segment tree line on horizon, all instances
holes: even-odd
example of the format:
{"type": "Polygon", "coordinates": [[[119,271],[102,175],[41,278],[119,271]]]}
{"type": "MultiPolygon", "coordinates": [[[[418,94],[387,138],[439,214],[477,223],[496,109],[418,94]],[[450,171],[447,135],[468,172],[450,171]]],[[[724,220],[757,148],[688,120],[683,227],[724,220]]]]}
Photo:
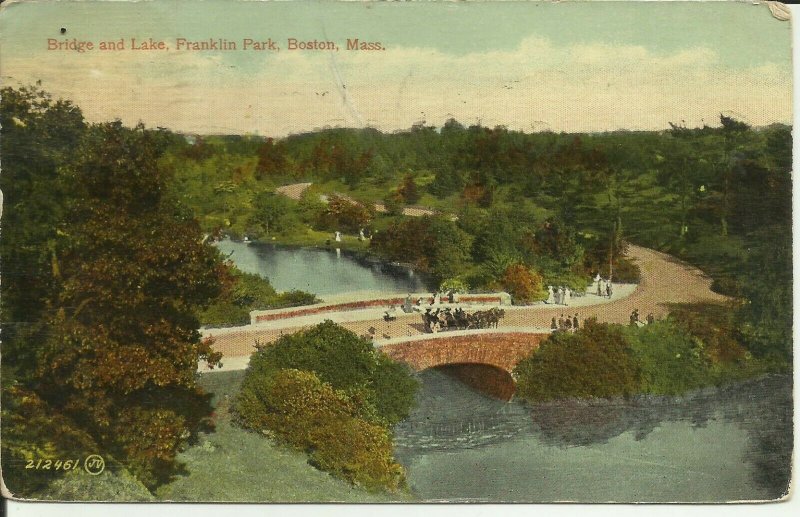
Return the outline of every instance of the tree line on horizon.
{"type": "MultiPolygon", "coordinates": [[[[422,257],[444,241],[453,252],[431,258],[443,280],[457,280],[463,268],[473,281],[501,279],[511,266],[520,265],[547,278],[567,278],[621,259],[626,241],[649,246],[681,257],[711,273],[717,290],[737,297],[735,335],[751,353],[791,365],[791,130],[783,125],[757,129],[723,116],[719,127],[687,128],[678,125],[662,132],[622,132],[588,135],[519,132],[449,122],[441,129],[417,125],[404,133],[384,134],[374,130],[326,130],[272,141],[248,137],[202,137],[190,142],[180,134],[111,122],[90,125],[73,103],[51,97],[37,87],[0,90],[3,169],[0,181],[5,200],[0,256],[3,278],[0,293],[3,339],[2,388],[4,473],[17,472],[19,485],[33,491],[58,474],[20,471],[19,464],[34,455],[101,451],[152,490],[181,472],[175,454],[211,423],[211,399],[196,384],[197,361],[218,362],[220,358],[198,333],[200,315],[220,299],[246,301],[235,309],[241,312],[256,298],[272,299],[278,295],[266,287],[235,290],[237,277],[203,234],[252,230],[258,213],[281,196],[270,195],[278,185],[307,179],[365,202],[400,193],[399,203],[431,205],[449,216],[416,220],[392,212],[369,221],[378,235],[425,235],[431,240],[419,252],[422,257]]],[[[317,224],[319,205],[291,201],[285,213],[310,214],[307,225],[317,224]]],[[[314,300],[302,293],[289,299],[314,300]]],[[[389,253],[377,243],[372,252],[389,253]]]]}

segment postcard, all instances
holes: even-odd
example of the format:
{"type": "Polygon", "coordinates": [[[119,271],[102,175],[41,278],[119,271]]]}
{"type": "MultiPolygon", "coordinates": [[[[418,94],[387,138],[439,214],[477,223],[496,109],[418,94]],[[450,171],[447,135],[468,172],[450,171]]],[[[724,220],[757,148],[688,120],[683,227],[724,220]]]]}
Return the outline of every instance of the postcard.
{"type": "Polygon", "coordinates": [[[3,203],[0,249],[2,345],[2,479],[4,496],[26,501],[94,502],[689,503],[776,502],[789,498],[793,458],[792,61],[790,10],[777,2],[293,1],[186,0],[118,1],[43,1],[0,4],[0,185],[3,203]]]}

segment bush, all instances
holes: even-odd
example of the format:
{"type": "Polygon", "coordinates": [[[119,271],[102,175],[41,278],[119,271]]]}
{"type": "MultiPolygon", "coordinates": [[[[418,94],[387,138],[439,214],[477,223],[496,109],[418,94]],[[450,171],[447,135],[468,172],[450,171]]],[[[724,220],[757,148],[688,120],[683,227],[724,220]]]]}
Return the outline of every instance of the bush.
{"type": "Polygon", "coordinates": [[[392,458],[392,443],[388,431],[379,425],[360,418],[360,410],[344,391],[335,389],[312,372],[306,372],[294,369],[279,369],[267,378],[247,376],[235,403],[235,410],[239,423],[250,430],[272,433],[285,443],[309,453],[311,463],[319,468],[371,489],[387,488],[395,491],[404,484],[403,468],[392,458]]]}
{"type": "Polygon", "coordinates": [[[463,294],[468,293],[470,289],[468,283],[460,278],[456,277],[457,278],[450,278],[445,280],[440,283],[439,288],[439,292],[447,292],[452,291],[463,294]]]}
{"type": "Polygon", "coordinates": [[[703,343],[672,321],[668,320],[654,323],[641,328],[635,327],[626,328],[625,334],[631,345],[634,357],[640,369],[643,392],[661,395],[675,395],[713,383],[710,373],[710,365],[703,343]]]}
{"type": "Polygon", "coordinates": [[[538,349],[518,364],[514,371],[518,383],[517,394],[524,399],[535,401],[574,397],[580,398],[626,396],[637,392],[640,385],[640,374],[620,326],[598,323],[593,320],[587,320],[583,328],[576,333],[555,333],[543,342],[538,349]]]}
{"type": "Polygon", "coordinates": [[[418,385],[406,365],[394,361],[373,349],[370,343],[348,330],[327,321],[308,330],[281,337],[274,344],[260,348],[252,357],[234,406],[235,419],[246,429],[274,434],[283,441],[308,452],[313,465],[371,489],[382,487],[394,490],[404,483],[403,469],[392,459],[392,443],[389,427],[407,417],[414,403],[414,395],[418,385]]]}
{"type": "Polygon", "coordinates": [[[283,308],[316,303],[318,301],[313,294],[296,290],[280,293],[276,292],[268,280],[258,275],[244,272],[229,264],[224,286],[221,294],[214,302],[199,314],[199,320],[205,326],[212,327],[242,325],[250,323],[250,311],[283,308]]]}
{"type": "Polygon", "coordinates": [[[542,299],[545,294],[542,283],[542,278],[539,274],[532,271],[522,264],[518,263],[507,267],[500,281],[502,288],[511,295],[515,304],[522,304],[542,299]]]}
{"type": "Polygon", "coordinates": [[[326,321],[305,331],[283,336],[271,345],[264,347],[251,357],[245,384],[252,382],[259,383],[273,375],[277,369],[296,369],[315,373],[322,381],[330,384],[334,389],[341,390],[353,398],[362,401],[362,415],[377,414],[378,421],[394,424],[407,416],[413,405],[417,383],[406,366],[401,363],[395,363],[385,356],[374,350],[371,344],[354,333],[330,321],[326,321]]]}

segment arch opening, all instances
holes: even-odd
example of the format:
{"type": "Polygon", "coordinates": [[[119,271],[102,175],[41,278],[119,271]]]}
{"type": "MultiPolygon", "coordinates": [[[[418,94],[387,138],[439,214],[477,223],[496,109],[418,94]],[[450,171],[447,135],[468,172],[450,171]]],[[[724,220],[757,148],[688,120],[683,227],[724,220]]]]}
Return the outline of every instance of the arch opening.
{"type": "Polygon", "coordinates": [[[476,391],[496,399],[509,402],[515,392],[516,386],[512,376],[508,371],[493,365],[480,363],[454,363],[440,365],[429,368],[443,373],[476,391]]]}

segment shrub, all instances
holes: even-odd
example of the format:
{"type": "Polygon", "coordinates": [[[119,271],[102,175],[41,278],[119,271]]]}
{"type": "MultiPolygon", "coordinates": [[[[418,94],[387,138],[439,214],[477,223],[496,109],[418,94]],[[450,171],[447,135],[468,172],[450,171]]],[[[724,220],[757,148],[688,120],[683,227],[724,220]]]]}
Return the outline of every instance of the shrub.
{"type": "Polygon", "coordinates": [[[452,291],[463,294],[469,292],[469,287],[468,283],[460,278],[456,277],[447,279],[441,282],[439,286],[439,291],[443,292],[447,292],[452,291]]]}
{"type": "Polygon", "coordinates": [[[412,204],[418,202],[420,197],[419,189],[412,174],[406,174],[397,190],[398,193],[405,204],[412,204]]]}
{"type": "Polygon", "coordinates": [[[542,277],[529,269],[523,264],[518,263],[508,266],[500,280],[502,286],[512,297],[515,303],[526,303],[543,298],[544,294],[542,277]]]}
{"type": "Polygon", "coordinates": [[[228,263],[228,270],[221,295],[210,305],[198,315],[202,324],[206,326],[227,326],[248,324],[250,320],[249,311],[272,309],[311,304],[318,302],[314,294],[296,290],[280,293],[276,292],[268,280],[258,275],[243,272],[232,265],[228,263]]]}
{"type": "Polygon", "coordinates": [[[319,215],[317,225],[321,230],[340,231],[353,233],[357,233],[359,230],[368,226],[375,216],[374,209],[336,195],[331,195],[327,205],[319,215]]]}
{"type": "Polygon", "coordinates": [[[335,389],[312,372],[281,368],[265,379],[248,375],[235,402],[235,410],[239,423],[249,429],[262,432],[269,431],[285,443],[310,453],[311,463],[319,468],[371,489],[387,488],[393,491],[404,484],[403,468],[392,458],[392,443],[388,431],[379,425],[360,418],[360,409],[344,391],[335,389]]]}
{"type": "Polygon", "coordinates": [[[593,320],[587,320],[583,328],[576,333],[555,333],[543,342],[537,350],[518,364],[514,371],[518,383],[517,394],[524,399],[536,401],[573,397],[608,397],[633,394],[638,390],[640,383],[640,374],[620,326],[598,323],[593,320]]]}
{"type": "Polygon", "coordinates": [[[703,343],[672,321],[666,320],[642,327],[627,327],[625,333],[632,349],[634,357],[640,369],[642,385],[640,390],[650,393],[664,395],[675,395],[712,383],[709,367],[709,363],[703,343]]]}

